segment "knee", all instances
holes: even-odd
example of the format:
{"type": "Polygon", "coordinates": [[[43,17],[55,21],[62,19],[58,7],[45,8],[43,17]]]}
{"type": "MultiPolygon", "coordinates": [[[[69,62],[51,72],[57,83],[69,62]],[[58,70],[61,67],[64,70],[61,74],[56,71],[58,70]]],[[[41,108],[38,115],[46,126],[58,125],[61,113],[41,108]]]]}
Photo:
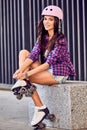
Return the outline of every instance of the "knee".
{"type": "Polygon", "coordinates": [[[29,56],[30,52],[27,50],[24,49],[19,52],[19,57],[24,56],[26,57],[29,56]]]}

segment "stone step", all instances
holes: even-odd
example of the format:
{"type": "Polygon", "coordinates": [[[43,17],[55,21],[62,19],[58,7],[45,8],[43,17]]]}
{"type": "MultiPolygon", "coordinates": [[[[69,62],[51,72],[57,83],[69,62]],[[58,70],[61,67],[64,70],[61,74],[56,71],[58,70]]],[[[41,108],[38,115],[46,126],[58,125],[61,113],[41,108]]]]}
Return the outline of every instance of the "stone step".
{"type": "MultiPolygon", "coordinates": [[[[87,82],[83,81],[67,81],[66,83],[57,85],[50,86],[46,86],[36,85],[37,86],[37,90],[42,100],[47,106],[50,109],[50,113],[54,113],[56,116],[56,120],[54,123],[49,121],[45,121],[45,122],[47,125],[47,130],[87,130],[87,82]]],[[[30,126],[30,122],[32,118],[34,111],[34,106],[33,102],[31,98],[27,98],[25,97],[21,100],[17,100],[10,90],[11,90],[12,85],[0,84],[0,130],[6,130],[4,129],[11,130],[32,130],[32,127],[30,126]]]]}
{"type": "MultiPolygon", "coordinates": [[[[56,115],[56,120],[55,122],[45,121],[48,127],[52,128],[63,129],[70,129],[68,130],[75,129],[80,129],[84,128],[87,129],[87,82],[77,81],[67,81],[66,83],[57,85],[49,86],[43,85],[37,85],[36,83],[37,89],[37,90],[44,104],[49,108],[50,112],[51,113],[56,115]]],[[[31,99],[29,99],[29,120],[31,121],[33,113],[34,113],[34,105],[31,99]]]]}

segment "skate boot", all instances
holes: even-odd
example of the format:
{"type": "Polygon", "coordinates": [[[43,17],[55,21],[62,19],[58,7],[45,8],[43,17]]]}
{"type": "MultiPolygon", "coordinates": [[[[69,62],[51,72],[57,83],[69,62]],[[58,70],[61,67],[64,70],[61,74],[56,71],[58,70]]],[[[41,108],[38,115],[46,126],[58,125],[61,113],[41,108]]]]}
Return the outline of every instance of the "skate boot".
{"type": "Polygon", "coordinates": [[[35,107],[35,111],[34,116],[31,123],[32,127],[36,128],[33,130],[41,130],[45,128],[45,124],[41,122],[46,118],[46,117],[49,113],[49,110],[48,109],[45,105],[41,107],[35,107]]]}
{"type": "Polygon", "coordinates": [[[35,85],[31,84],[28,80],[18,80],[11,89],[12,92],[13,90],[13,94],[16,95],[17,100],[18,99],[22,99],[22,98],[24,94],[27,98],[28,97],[32,96],[33,93],[36,89],[35,85]]]}

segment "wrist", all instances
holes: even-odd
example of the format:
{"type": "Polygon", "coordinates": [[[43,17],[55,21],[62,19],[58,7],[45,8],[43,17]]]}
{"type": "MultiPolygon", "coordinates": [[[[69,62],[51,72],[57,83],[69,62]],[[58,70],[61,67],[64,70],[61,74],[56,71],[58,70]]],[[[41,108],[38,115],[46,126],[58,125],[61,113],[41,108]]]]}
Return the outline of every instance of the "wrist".
{"type": "Polygon", "coordinates": [[[22,66],[20,69],[19,67],[19,70],[22,74],[24,70],[22,66]]]}
{"type": "Polygon", "coordinates": [[[28,73],[29,72],[25,72],[25,77],[26,79],[29,78],[28,73]]]}

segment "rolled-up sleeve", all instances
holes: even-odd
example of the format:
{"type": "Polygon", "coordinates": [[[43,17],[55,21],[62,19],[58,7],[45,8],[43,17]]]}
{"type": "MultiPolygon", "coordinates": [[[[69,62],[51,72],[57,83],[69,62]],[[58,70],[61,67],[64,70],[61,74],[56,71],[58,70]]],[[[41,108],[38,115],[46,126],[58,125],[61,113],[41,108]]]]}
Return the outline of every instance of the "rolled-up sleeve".
{"type": "Polygon", "coordinates": [[[36,43],[31,52],[29,56],[29,58],[33,60],[33,62],[37,61],[39,58],[40,51],[41,51],[39,43],[36,43]]]}

